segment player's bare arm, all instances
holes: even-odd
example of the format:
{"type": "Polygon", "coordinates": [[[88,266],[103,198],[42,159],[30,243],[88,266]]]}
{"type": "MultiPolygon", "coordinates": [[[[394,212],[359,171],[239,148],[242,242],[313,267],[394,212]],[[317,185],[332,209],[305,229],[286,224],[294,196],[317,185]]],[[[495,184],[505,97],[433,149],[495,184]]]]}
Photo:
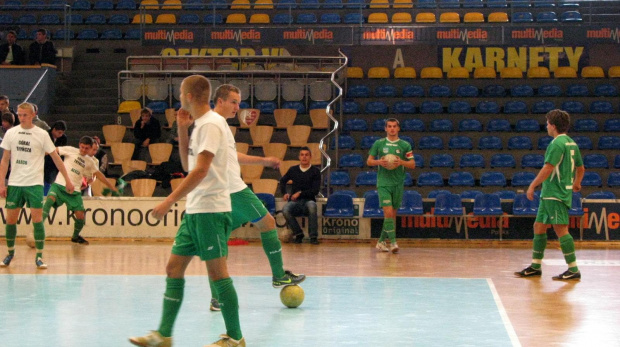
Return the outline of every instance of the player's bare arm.
{"type": "Polygon", "coordinates": [[[545,163],[545,164],[536,177],[532,182],[528,188],[527,193],[526,191],[527,197],[531,202],[534,198],[534,192],[536,188],[537,187],[543,183],[551,174],[553,172],[554,166],[548,163],[545,163]]]}
{"type": "Polygon", "coordinates": [[[74,192],[74,187],[69,176],[67,171],[62,160],[58,154],[57,151],[53,151],[49,153],[48,153],[61,174],[62,174],[65,179],[66,183],[65,187],[66,191],[70,194],[74,192]]]}
{"type": "Polygon", "coordinates": [[[11,151],[9,150],[4,150],[3,156],[1,161],[0,162],[0,177],[2,177],[2,179],[0,179],[0,197],[6,198],[7,194],[7,189],[5,183],[4,177],[6,177],[8,170],[9,165],[10,163],[11,151]]]}

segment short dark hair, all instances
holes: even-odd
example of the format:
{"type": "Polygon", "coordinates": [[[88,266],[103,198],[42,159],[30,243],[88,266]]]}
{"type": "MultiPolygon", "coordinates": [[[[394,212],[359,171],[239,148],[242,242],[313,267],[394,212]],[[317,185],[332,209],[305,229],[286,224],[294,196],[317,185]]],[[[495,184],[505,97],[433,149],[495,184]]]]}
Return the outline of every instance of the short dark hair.
{"type": "Polygon", "coordinates": [[[60,130],[65,131],[67,130],[67,125],[65,121],[61,120],[54,122],[51,128],[52,129],[60,130]]]}
{"type": "Polygon", "coordinates": [[[37,33],[41,33],[47,36],[48,35],[48,31],[46,29],[42,28],[41,28],[37,30],[37,33]]]}
{"type": "Polygon", "coordinates": [[[80,138],[79,143],[79,144],[83,144],[92,146],[94,143],[94,141],[92,137],[88,136],[84,136],[80,138]]]}
{"type": "Polygon", "coordinates": [[[555,126],[558,133],[562,134],[568,132],[570,125],[570,115],[566,111],[555,109],[550,111],[546,114],[546,118],[549,123],[550,124],[555,126]]]}
{"type": "Polygon", "coordinates": [[[140,113],[141,115],[145,113],[148,113],[151,117],[153,113],[152,109],[151,109],[147,107],[146,107],[142,109],[140,113]]]}
{"type": "Polygon", "coordinates": [[[303,151],[307,151],[311,154],[309,155],[312,156],[312,152],[309,147],[305,146],[304,146],[300,148],[299,152],[301,153],[303,151]]]}
{"type": "Polygon", "coordinates": [[[5,101],[9,101],[9,97],[6,95],[0,95],[0,101],[7,100],[5,101]]]}
{"type": "Polygon", "coordinates": [[[6,121],[11,124],[9,125],[14,125],[15,119],[14,115],[13,114],[9,112],[6,112],[1,115],[1,119],[2,121],[6,121]]]}
{"type": "Polygon", "coordinates": [[[226,100],[231,92],[236,92],[234,93],[240,94],[240,89],[237,87],[233,85],[229,84],[221,84],[216,90],[214,96],[214,100],[216,103],[218,99],[226,100]]]}
{"type": "Polygon", "coordinates": [[[388,122],[396,122],[396,123],[400,128],[400,123],[398,119],[394,118],[388,118],[386,121],[386,126],[388,122]]]}
{"type": "Polygon", "coordinates": [[[13,36],[17,37],[17,35],[16,31],[12,30],[9,30],[7,33],[7,35],[10,34],[15,35],[13,36]]]}

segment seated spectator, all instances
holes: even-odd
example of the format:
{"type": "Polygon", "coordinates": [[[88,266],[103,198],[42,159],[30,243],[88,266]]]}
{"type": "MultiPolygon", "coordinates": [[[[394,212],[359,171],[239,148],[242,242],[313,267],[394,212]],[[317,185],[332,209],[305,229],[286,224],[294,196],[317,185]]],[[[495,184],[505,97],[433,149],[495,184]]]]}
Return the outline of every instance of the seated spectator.
{"type": "Polygon", "coordinates": [[[8,112],[12,114],[13,114],[14,118],[13,126],[16,126],[20,124],[19,120],[16,113],[10,108],[10,101],[7,95],[0,95],[0,114],[2,114],[8,112]]]}
{"type": "Polygon", "coordinates": [[[15,31],[11,30],[7,32],[6,38],[7,42],[1,45],[0,46],[0,65],[25,65],[25,53],[23,49],[20,45],[16,43],[17,39],[17,35],[15,31]]]}
{"type": "Polygon", "coordinates": [[[47,29],[38,29],[36,33],[35,41],[30,45],[29,50],[29,61],[30,65],[38,65],[45,64],[56,65],[56,50],[52,42],[47,39],[47,29]]]}
{"type": "Polygon", "coordinates": [[[134,141],[135,147],[132,160],[142,160],[140,159],[144,154],[143,149],[148,149],[149,144],[158,142],[161,136],[161,126],[159,121],[152,116],[152,110],[149,108],[143,108],[141,111],[141,117],[134,125],[133,131],[135,140],[134,141]]]}

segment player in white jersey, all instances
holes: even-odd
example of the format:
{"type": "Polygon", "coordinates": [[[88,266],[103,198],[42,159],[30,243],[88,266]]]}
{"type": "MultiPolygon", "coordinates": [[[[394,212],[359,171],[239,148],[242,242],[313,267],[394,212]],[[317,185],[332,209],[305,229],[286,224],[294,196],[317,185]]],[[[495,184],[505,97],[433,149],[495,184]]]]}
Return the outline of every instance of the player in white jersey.
{"type": "MultiPolygon", "coordinates": [[[[5,150],[0,165],[0,177],[6,177],[10,162],[11,172],[8,182],[8,189],[3,179],[0,179],[0,196],[6,198],[6,240],[9,253],[1,263],[0,267],[8,266],[14,257],[17,229],[16,225],[21,209],[25,205],[30,208],[33,225],[36,251],[35,262],[37,268],[44,269],[48,267],[42,258],[45,236],[42,213],[44,156],[49,153],[63,178],[68,180],[69,176],[47,132],[34,125],[35,111],[34,105],[29,103],[23,103],[18,106],[18,116],[21,124],[8,130],[0,146],[5,150]]],[[[74,187],[70,181],[66,186],[67,193],[73,193],[74,187]]]]}

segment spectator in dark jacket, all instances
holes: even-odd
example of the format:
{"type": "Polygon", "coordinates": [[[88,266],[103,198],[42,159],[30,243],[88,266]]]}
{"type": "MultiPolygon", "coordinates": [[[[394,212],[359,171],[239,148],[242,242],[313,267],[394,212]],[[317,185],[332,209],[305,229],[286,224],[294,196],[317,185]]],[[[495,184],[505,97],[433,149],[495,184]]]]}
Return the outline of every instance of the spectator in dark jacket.
{"type": "Polygon", "coordinates": [[[134,125],[134,141],[135,147],[132,160],[140,160],[141,153],[144,148],[148,148],[149,144],[158,142],[161,136],[161,126],[159,122],[152,114],[152,110],[149,108],[145,108],[141,110],[141,117],[134,125]]]}
{"type": "Polygon", "coordinates": [[[25,65],[25,53],[23,49],[20,45],[16,43],[17,37],[16,32],[11,30],[7,33],[6,38],[7,42],[1,45],[0,46],[0,65],[25,65]]]}
{"type": "Polygon", "coordinates": [[[56,65],[56,50],[52,42],[47,40],[47,30],[43,29],[38,29],[36,35],[35,42],[32,43],[29,48],[29,63],[32,65],[38,65],[44,64],[56,65]]]}

